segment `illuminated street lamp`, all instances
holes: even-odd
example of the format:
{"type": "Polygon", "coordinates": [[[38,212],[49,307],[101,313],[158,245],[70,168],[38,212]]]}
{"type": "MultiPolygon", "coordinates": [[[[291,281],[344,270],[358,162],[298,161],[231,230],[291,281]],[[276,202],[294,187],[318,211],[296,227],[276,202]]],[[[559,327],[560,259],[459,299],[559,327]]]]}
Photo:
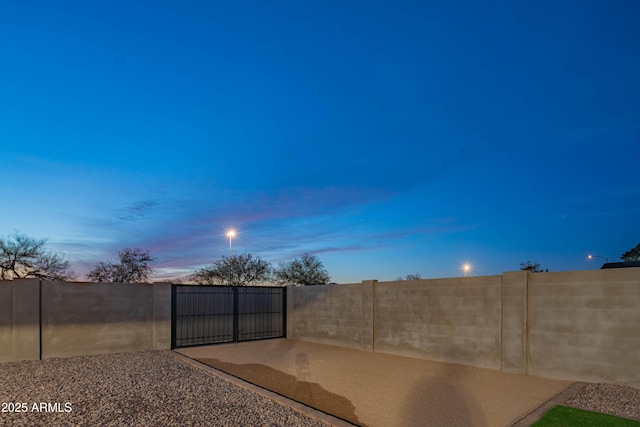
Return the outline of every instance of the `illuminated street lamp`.
{"type": "Polygon", "coordinates": [[[594,255],[588,255],[588,257],[589,259],[598,258],[604,259],[607,264],[608,262],[608,258],[600,256],[594,255]]]}
{"type": "Polygon", "coordinates": [[[466,277],[471,274],[472,269],[472,265],[470,263],[466,262],[463,265],[462,263],[461,269],[463,273],[464,277],[466,277]]]}
{"type": "Polygon", "coordinates": [[[226,234],[226,235],[229,239],[230,256],[232,256],[232,239],[237,235],[236,230],[232,229],[229,229],[226,234]]]}

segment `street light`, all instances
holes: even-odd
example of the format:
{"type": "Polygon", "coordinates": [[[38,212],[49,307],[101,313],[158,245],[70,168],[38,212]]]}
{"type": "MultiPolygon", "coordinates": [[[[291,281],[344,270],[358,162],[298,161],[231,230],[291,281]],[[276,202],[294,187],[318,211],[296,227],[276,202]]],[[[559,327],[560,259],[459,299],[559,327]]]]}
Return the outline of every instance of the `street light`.
{"type": "Polygon", "coordinates": [[[472,270],[472,265],[468,262],[466,262],[461,265],[461,269],[463,273],[464,277],[466,277],[470,274],[472,270]]]}
{"type": "Polygon", "coordinates": [[[589,259],[598,258],[604,259],[607,264],[608,262],[608,258],[600,256],[594,255],[588,255],[588,257],[589,259]]]}
{"type": "Polygon", "coordinates": [[[232,229],[229,229],[226,234],[226,235],[229,239],[230,254],[230,258],[232,255],[232,239],[237,235],[236,230],[232,229]]]}

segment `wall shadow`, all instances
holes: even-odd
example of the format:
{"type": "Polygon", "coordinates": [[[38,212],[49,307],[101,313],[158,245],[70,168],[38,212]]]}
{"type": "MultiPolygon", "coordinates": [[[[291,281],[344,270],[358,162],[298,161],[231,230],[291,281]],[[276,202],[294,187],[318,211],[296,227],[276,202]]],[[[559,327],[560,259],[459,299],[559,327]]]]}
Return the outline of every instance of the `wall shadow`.
{"type": "Polygon", "coordinates": [[[355,413],[355,407],[352,402],[344,397],[328,391],[323,388],[318,384],[307,381],[310,377],[309,361],[306,353],[297,353],[295,360],[297,376],[290,375],[265,365],[255,364],[235,364],[218,360],[214,358],[199,358],[195,360],[242,379],[246,381],[289,398],[357,425],[364,426],[358,419],[355,413]]]}
{"type": "Polygon", "coordinates": [[[409,425],[419,426],[468,427],[489,427],[486,418],[477,398],[464,386],[463,380],[466,374],[464,367],[448,364],[443,364],[443,368],[439,370],[435,376],[425,378],[412,387],[409,400],[406,407],[409,412],[408,417],[412,421],[409,425]]]}
{"type": "MultiPolygon", "coordinates": [[[[464,384],[466,370],[463,366],[449,363],[443,363],[433,376],[425,377],[412,387],[408,404],[409,413],[412,420],[412,425],[420,426],[425,425],[432,426],[488,427],[483,411],[476,397],[468,391],[464,384]]],[[[450,319],[448,314],[454,311],[455,307],[443,307],[443,295],[437,295],[434,304],[421,315],[420,321],[424,324],[439,325],[442,333],[440,351],[438,355],[446,360],[454,360],[464,354],[464,349],[456,349],[454,343],[456,332],[456,325],[450,319]]]]}

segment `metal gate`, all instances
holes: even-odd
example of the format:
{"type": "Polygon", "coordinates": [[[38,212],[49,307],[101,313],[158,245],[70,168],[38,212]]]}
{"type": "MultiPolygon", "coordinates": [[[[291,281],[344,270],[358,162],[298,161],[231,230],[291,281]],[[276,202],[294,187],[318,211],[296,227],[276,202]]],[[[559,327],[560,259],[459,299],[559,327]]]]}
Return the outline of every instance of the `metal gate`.
{"type": "Polygon", "coordinates": [[[172,285],[172,348],[191,346],[285,337],[286,325],[286,287],[245,287],[186,285],[172,285]]]}

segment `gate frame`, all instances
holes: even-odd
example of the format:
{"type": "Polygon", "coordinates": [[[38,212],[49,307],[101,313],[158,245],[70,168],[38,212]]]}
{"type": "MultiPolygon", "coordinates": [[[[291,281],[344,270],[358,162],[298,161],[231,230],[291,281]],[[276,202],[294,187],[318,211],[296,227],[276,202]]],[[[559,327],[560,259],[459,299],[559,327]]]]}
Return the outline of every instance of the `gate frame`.
{"type": "Polygon", "coordinates": [[[287,286],[243,286],[221,285],[203,285],[181,284],[171,284],[171,350],[179,348],[236,343],[247,341],[252,341],[287,338],[287,318],[288,312],[287,307],[288,297],[287,286]],[[232,288],[233,296],[233,337],[232,341],[217,343],[210,343],[196,344],[185,346],[176,346],[177,322],[176,323],[177,300],[177,286],[217,288],[232,288]],[[239,321],[238,288],[275,288],[282,289],[282,336],[277,337],[259,338],[239,341],[239,321]]]}

